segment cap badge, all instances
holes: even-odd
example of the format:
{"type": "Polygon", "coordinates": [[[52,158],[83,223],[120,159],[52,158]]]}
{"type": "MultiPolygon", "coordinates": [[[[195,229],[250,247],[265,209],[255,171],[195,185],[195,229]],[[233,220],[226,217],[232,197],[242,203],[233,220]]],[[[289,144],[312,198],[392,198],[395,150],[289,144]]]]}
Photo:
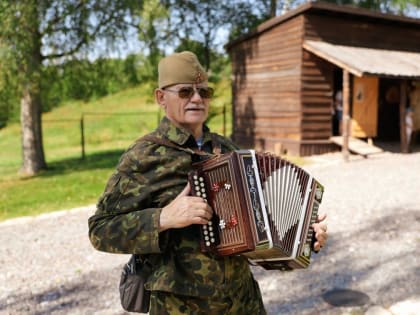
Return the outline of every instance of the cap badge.
{"type": "Polygon", "coordinates": [[[199,71],[197,71],[196,78],[196,83],[201,83],[203,80],[203,76],[201,72],[199,71]]]}

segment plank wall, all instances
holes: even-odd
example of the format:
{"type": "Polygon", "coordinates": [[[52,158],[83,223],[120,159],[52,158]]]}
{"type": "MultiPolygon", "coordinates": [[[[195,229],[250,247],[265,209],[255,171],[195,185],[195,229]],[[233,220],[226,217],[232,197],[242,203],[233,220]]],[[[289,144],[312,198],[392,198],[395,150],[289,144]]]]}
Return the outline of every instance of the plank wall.
{"type": "Polygon", "coordinates": [[[302,43],[303,17],[297,17],[265,32],[256,37],[241,43],[231,51],[233,76],[233,111],[234,141],[243,147],[254,147],[258,149],[273,150],[275,143],[284,138],[299,140],[301,136],[300,79],[302,52],[301,47],[302,43]]]}
{"type": "Polygon", "coordinates": [[[332,118],[331,113],[333,102],[333,90],[334,86],[333,77],[333,65],[318,57],[306,51],[303,52],[302,73],[301,80],[302,84],[301,91],[301,109],[302,113],[301,140],[327,140],[332,134],[332,118]]]}
{"type": "Polygon", "coordinates": [[[319,14],[310,11],[305,14],[304,28],[305,26],[305,39],[318,40],[341,45],[349,45],[372,48],[420,52],[420,24],[410,23],[412,24],[393,21],[376,19],[358,16],[330,14],[319,14]]]}

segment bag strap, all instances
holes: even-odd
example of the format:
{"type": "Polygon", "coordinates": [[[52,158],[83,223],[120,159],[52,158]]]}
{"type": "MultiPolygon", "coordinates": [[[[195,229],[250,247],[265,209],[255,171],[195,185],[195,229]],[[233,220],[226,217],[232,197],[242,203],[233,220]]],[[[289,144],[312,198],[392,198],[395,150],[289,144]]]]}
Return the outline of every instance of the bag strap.
{"type": "MultiPolygon", "coordinates": [[[[177,149],[186,152],[190,154],[194,154],[202,156],[210,156],[211,154],[207,152],[198,149],[186,148],[179,145],[164,138],[160,138],[149,134],[142,137],[141,139],[146,141],[150,141],[161,145],[177,149]]],[[[211,132],[211,136],[213,145],[213,154],[219,155],[221,152],[221,146],[219,142],[217,140],[216,134],[212,133],[211,132]]]]}

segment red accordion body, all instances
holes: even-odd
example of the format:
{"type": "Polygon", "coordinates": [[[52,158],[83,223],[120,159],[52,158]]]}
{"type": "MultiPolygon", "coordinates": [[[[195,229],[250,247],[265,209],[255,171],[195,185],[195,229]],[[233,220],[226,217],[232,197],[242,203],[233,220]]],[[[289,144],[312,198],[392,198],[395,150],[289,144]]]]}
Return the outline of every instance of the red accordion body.
{"type": "Polygon", "coordinates": [[[316,219],[323,192],[323,186],[305,171],[292,163],[268,153],[257,153],[253,150],[239,150],[225,154],[194,164],[189,179],[194,195],[203,197],[214,210],[214,215],[209,224],[201,226],[201,249],[205,252],[211,251],[219,255],[228,255],[241,254],[246,256],[253,262],[267,269],[279,269],[284,270],[300,268],[305,268],[310,264],[312,236],[313,230],[312,225],[316,219]]]}

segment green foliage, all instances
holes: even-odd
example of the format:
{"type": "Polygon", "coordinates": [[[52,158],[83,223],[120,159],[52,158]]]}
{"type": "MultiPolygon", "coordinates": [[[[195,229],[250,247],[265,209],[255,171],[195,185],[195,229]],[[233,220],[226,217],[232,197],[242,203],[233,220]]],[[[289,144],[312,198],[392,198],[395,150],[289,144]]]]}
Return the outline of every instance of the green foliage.
{"type": "MultiPolygon", "coordinates": [[[[146,77],[141,73],[145,69],[139,66],[140,58],[136,55],[130,55],[123,59],[111,59],[99,58],[92,62],[85,60],[70,60],[58,65],[41,66],[41,77],[40,81],[41,85],[42,112],[47,112],[66,101],[73,100],[81,100],[86,101],[108,95],[139,84],[140,80],[146,77]]],[[[14,71],[4,71],[0,73],[0,128],[4,127],[8,121],[14,121],[18,120],[20,91],[18,81],[14,75],[14,71]]]]}
{"type": "MultiPolygon", "coordinates": [[[[224,70],[230,66],[230,62],[228,57],[224,54],[218,53],[214,50],[210,50],[209,55],[212,62],[208,70],[209,74],[209,82],[216,83],[223,79],[230,79],[226,75],[224,70]]],[[[175,52],[179,52],[187,50],[194,52],[197,56],[201,64],[205,63],[204,57],[206,53],[206,49],[201,42],[193,40],[183,39],[180,44],[180,45],[175,48],[175,52]]]]}
{"type": "Polygon", "coordinates": [[[269,16],[271,1],[263,0],[258,1],[246,0],[222,0],[218,1],[206,0],[199,1],[191,0],[163,0],[162,3],[170,12],[168,25],[165,28],[167,33],[171,34],[170,39],[172,46],[181,47],[197,42],[201,44],[202,50],[201,54],[203,66],[207,69],[211,68],[212,59],[211,52],[216,51],[225,43],[220,40],[220,32],[227,32],[236,36],[252,29],[260,22],[269,16]]]}
{"type": "Polygon", "coordinates": [[[46,67],[44,73],[46,73],[43,89],[44,93],[45,110],[49,109],[57,104],[66,100],[82,100],[86,101],[107,95],[135,85],[139,83],[139,79],[137,78],[136,59],[136,55],[129,55],[125,60],[99,58],[92,62],[85,60],[72,60],[60,65],[46,67]]]}
{"type": "Polygon", "coordinates": [[[271,8],[273,0],[261,0],[259,1],[240,1],[237,5],[238,9],[235,12],[231,20],[231,24],[229,35],[229,40],[232,40],[242,35],[253,31],[258,25],[271,18],[273,13],[275,12],[275,0],[274,3],[274,8],[271,8]]]}

